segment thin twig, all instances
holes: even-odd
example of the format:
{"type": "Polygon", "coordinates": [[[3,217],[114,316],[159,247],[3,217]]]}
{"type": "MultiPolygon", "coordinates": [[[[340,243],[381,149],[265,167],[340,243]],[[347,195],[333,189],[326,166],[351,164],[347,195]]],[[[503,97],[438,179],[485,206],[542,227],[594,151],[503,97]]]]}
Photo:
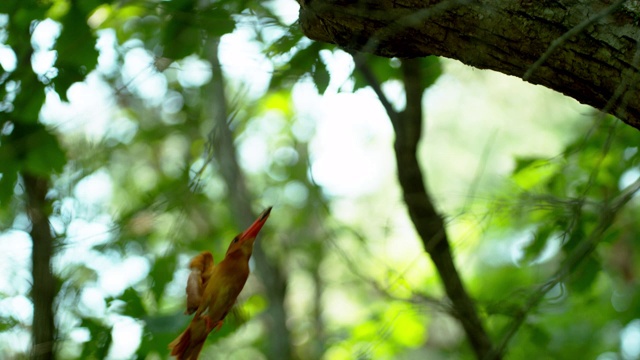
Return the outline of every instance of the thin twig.
{"type": "Polygon", "coordinates": [[[569,257],[565,261],[560,269],[546,282],[538,287],[526,303],[518,312],[514,319],[507,329],[504,336],[495,350],[495,354],[503,354],[510,340],[517,332],[526,319],[528,315],[542,300],[547,293],[571,274],[571,270],[581,263],[580,262],[586,258],[596,249],[596,245],[600,242],[607,229],[611,226],[622,207],[627,204],[640,189],[640,178],[623,190],[620,194],[604,207],[601,213],[600,220],[597,225],[591,233],[569,257]]]}
{"type": "Polygon", "coordinates": [[[465,211],[470,208],[470,203],[475,197],[481,180],[484,175],[486,169],[489,156],[492,149],[495,143],[495,139],[498,131],[493,131],[487,140],[483,148],[479,161],[478,167],[476,168],[476,172],[470,185],[466,196],[466,200],[462,208],[461,213],[467,212],[465,211]]]}
{"type": "Polygon", "coordinates": [[[356,69],[362,74],[368,84],[376,94],[380,102],[384,108],[394,127],[395,128],[399,114],[395,109],[383,91],[375,75],[366,62],[366,55],[362,53],[352,52],[351,54],[354,60],[356,69]]]}

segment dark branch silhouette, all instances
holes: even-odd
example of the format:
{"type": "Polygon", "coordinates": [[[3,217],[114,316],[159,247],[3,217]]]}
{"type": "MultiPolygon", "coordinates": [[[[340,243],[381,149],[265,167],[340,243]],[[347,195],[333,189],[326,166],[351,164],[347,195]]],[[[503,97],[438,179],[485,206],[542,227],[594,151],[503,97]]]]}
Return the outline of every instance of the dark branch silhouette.
{"type": "Polygon", "coordinates": [[[454,263],[443,219],[436,210],[424,182],[424,177],[417,158],[418,144],[422,134],[422,123],[423,117],[422,96],[424,89],[420,81],[422,71],[418,60],[403,60],[401,67],[405,87],[406,105],[405,110],[401,112],[395,111],[381,89],[380,85],[362,57],[356,54],[354,58],[357,68],[367,80],[380,99],[392,123],[396,136],[395,149],[398,177],[402,190],[404,199],[411,219],[422,241],[424,249],[430,256],[438,272],[452,305],[453,314],[460,322],[478,359],[488,359],[491,354],[495,354],[492,359],[499,359],[500,355],[493,351],[491,340],[480,319],[474,303],[467,293],[454,263]]]}
{"type": "Polygon", "coordinates": [[[49,187],[47,179],[29,174],[23,174],[24,187],[27,198],[27,213],[31,223],[31,229],[29,233],[32,239],[33,246],[32,251],[32,273],[33,281],[31,294],[34,306],[32,333],[32,343],[31,358],[39,360],[54,359],[55,331],[53,304],[57,289],[56,280],[52,272],[51,261],[53,254],[53,238],[49,221],[50,204],[46,197],[49,187]]]}

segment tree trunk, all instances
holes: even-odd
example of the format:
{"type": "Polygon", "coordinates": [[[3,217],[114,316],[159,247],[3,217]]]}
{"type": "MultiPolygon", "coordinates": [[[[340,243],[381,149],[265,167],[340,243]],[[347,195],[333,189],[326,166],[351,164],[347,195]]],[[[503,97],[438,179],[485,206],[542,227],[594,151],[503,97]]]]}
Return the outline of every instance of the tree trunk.
{"type": "Polygon", "coordinates": [[[31,223],[30,235],[32,239],[32,272],[33,282],[31,294],[34,306],[32,330],[32,342],[31,358],[39,360],[54,359],[54,347],[55,331],[53,305],[56,292],[56,281],[52,271],[50,262],[53,254],[53,238],[48,218],[50,205],[46,199],[46,195],[49,188],[47,179],[27,174],[23,174],[24,185],[27,198],[27,213],[31,223]]]}
{"type": "MultiPolygon", "coordinates": [[[[228,124],[229,117],[222,69],[218,58],[219,38],[208,40],[206,46],[208,58],[212,65],[213,79],[206,89],[211,96],[209,112],[215,123],[215,131],[212,132],[209,140],[214,149],[214,155],[220,166],[220,172],[228,188],[232,214],[237,221],[240,228],[247,228],[256,218],[251,209],[251,195],[237,160],[237,156],[234,141],[234,135],[228,124]]],[[[285,306],[286,288],[286,275],[276,263],[269,259],[263,248],[261,241],[255,241],[253,255],[257,270],[256,274],[263,283],[268,303],[266,312],[267,346],[267,358],[271,360],[288,360],[292,358],[291,341],[291,336],[286,324],[287,315],[285,306]]]]}
{"type": "Polygon", "coordinates": [[[356,1],[334,0],[300,0],[300,23],[304,33],[311,39],[336,44],[349,50],[368,52],[387,57],[419,57],[435,55],[456,59],[474,67],[493,70],[545,86],[616,116],[636,128],[640,128],[640,89],[637,83],[640,54],[638,43],[640,39],[640,4],[636,1],[521,0],[517,1],[485,0],[475,1],[467,0],[423,1],[415,0],[364,0],[356,1]]]}

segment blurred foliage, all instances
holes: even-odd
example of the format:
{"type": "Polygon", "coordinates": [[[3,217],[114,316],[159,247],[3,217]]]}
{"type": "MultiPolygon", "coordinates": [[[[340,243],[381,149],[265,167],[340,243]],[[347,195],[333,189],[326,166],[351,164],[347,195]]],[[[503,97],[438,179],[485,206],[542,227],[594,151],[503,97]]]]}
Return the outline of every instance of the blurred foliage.
{"type": "MultiPolygon", "coordinates": [[[[492,234],[520,232],[525,238],[514,261],[518,272],[525,270],[530,276],[510,282],[518,285],[517,289],[503,289],[503,293],[511,295],[486,307],[488,313],[514,317],[518,316],[531,288],[547,280],[555,272],[565,268],[571,275],[548,292],[541,306],[533,311],[512,343],[510,357],[518,358],[544,347],[547,358],[571,358],[578,350],[584,358],[597,358],[608,351],[614,354],[621,348],[621,329],[640,315],[633,304],[638,295],[635,283],[637,247],[631,239],[638,235],[634,220],[638,201],[632,200],[631,205],[615,219],[608,230],[596,240],[599,245],[595,252],[583,254],[578,250],[589,237],[600,220],[607,215],[605,210],[609,202],[639,177],[637,146],[640,136],[636,129],[620,125],[618,121],[608,116],[596,115],[587,132],[568,145],[562,154],[551,159],[539,158],[519,159],[512,176],[514,187],[507,196],[520,198],[515,203],[505,198],[496,201],[493,210],[497,216],[493,222],[492,234]]],[[[495,274],[483,286],[494,287],[493,282],[503,282],[504,265],[491,271],[495,274]]]]}
{"type": "MultiPolygon", "coordinates": [[[[331,91],[357,91],[369,85],[359,73],[351,73],[346,84],[333,84],[332,59],[342,51],[304,38],[297,24],[285,21],[277,10],[292,4],[230,0],[205,3],[188,0],[154,1],[4,1],[0,3],[0,65],[0,221],[5,239],[28,230],[22,202],[21,172],[52,177],[50,196],[54,204],[51,220],[58,243],[52,266],[62,285],[56,302],[59,359],[167,358],[167,344],[180,333],[190,319],[183,315],[186,268],[190,257],[207,248],[219,262],[230,240],[240,229],[229,213],[230,197],[209,143],[214,126],[205,109],[212,96],[203,89],[212,74],[202,47],[206,39],[242,33],[261,51],[272,70],[265,87],[251,92],[244,80],[228,76],[229,121],[249,187],[255,198],[254,211],[273,204],[274,212],[261,237],[268,255],[288,274],[288,319],[296,359],[440,359],[473,357],[458,326],[450,315],[436,278],[419,251],[415,262],[382,259],[390,225],[372,224],[370,219],[392,219],[374,206],[368,207],[362,224],[352,224],[333,215],[342,200],[325,192],[310,176],[314,119],[296,105],[293,88],[311,82],[319,95],[331,91]],[[35,37],[39,27],[53,24],[52,44],[35,37]],[[93,108],[69,116],[68,107],[82,108],[87,103],[93,108]]],[[[603,207],[640,175],[638,168],[640,133],[610,118],[594,115],[593,122],[574,130],[574,139],[557,158],[516,158],[513,174],[489,201],[476,200],[468,211],[491,215],[469,225],[480,229],[476,263],[464,275],[494,338],[499,340],[509,322],[518,316],[531,293],[565,264],[603,215],[603,207]],[[483,248],[509,248],[513,258],[481,254],[483,248]]],[[[509,346],[508,358],[597,358],[638,357],[640,349],[623,344],[624,334],[638,334],[637,245],[637,201],[633,201],[601,238],[597,249],[568,270],[572,275],[549,291],[540,305],[528,310],[527,319],[509,346]]],[[[268,324],[262,321],[269,290],[250,278],[235,315],[207,343],[204,353],[226,358],[266,357],[268,324]]],[[[20,280],[0,290],[0,353],[12,358],[26,354],[31,320],[17,310],[28,293],[29,278],[15,276],[20,280]]],[[[365,58],[381,83],[401,82],[398,59],[365,58]]],[[[440,58],[424,58],[425,87],[434,84],[442,72],[440,58]]],[[[30,265],[15,260],[12,264],[26,270],[30,265]]]]}

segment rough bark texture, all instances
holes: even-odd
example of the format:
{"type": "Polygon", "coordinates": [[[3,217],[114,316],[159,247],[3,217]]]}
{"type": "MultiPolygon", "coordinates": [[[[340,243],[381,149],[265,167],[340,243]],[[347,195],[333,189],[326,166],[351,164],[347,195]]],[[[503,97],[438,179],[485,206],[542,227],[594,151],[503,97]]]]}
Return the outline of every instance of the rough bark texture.
{"type": "Polygon", "coordinates": [[[456,59],[466,64],[483,69],[488,69],[523,78],[532,83],[542,85],[615,115],[632,126],[640,129],[640,88],[637,83],[639,36],[640,2],[634,1],[522,0],[518,1],[484,0],[479,1],[463,0],[430,1],[424,0],[300,0],[300,23],[304,33],[311,39],[336,44],[349,50],[364,51],[387,57],[419,57],[435,55],[456,59]]]}
{"type": "Polygon", "coordinates": [[[50,202],[45,198],[49,188],[47,179],[27,174],[23,174],[24,187],[27,198],[27,211],[31,224],[30,235],[33,243],[32,254],[32,272],[33,282],[31,294],[34,306],[32,333],[32,342],[31,359],[45,360],[54,359],[55,329],[53,306],[56,290],[56,281],[51,268],[51,260],[53,253],[53,238],[49,222],[50,202]]]}

